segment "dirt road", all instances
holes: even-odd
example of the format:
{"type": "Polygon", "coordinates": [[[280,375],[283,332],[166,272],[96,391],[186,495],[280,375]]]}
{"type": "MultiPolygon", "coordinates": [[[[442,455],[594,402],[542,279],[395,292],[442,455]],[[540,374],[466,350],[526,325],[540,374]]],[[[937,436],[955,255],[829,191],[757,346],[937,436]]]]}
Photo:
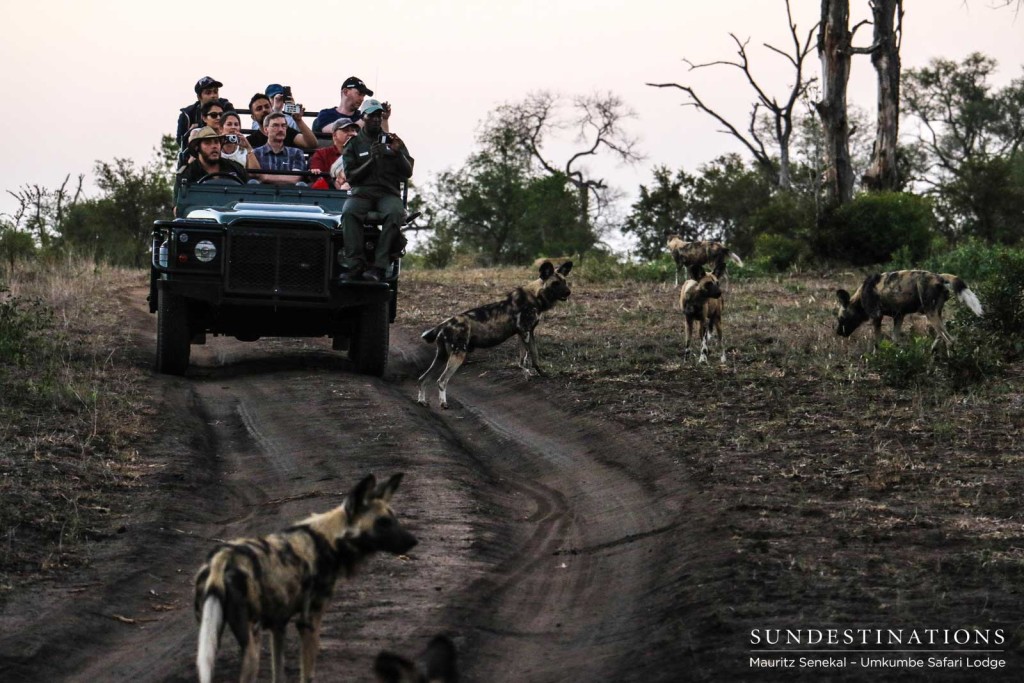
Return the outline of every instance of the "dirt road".
{"type": "MultiPolygon", "coordinates": [[[[407,473],[394,502],[398,514],[421,541],[408,559],[377,557],[356,580],[340,585],[325,622],[317,680],[371,681],[371,662],[381,648],[416,653],[438,631],[455,637],[467,681],[649,681],[708,676],[692,624],[707,617],[710,599],[693,575],[712,581],[730,552],[715,539],[727,538],[670,455],[654,451],[616,426],[594,422],[565,402],[553,384],[519,379],[494,383],[469,363],[450,388],[451,411],[416,405],[414,377],[430,360],[416,330],[395,326],[388,374],[383,381],[356,375],[326,341],[270,340],[249,344],[219,338],[193,350],[193,366],[185,379],[153,376],[153,390],[161,407],[159,438],[142,452],[153,473],[140,484],[130,523],[97,549],[91,564],[70,583],[42,588],[11,603],[4,614],[0,650],[4,681],[193,681],[196,629],[191,603],[193,573],[216,540],[265,533],[338,504],[344,492],[365,474],[407,473]]],[[[138,302],[132,308],[142,364],[151,358],[153,320],[138,302]]],[[[232,680],[238,669],[238,648],[226,633],[218,662],[218,680],[232,680]]],[[[286,656],[290,678],[297,677],[297,638],[290,631],[286,656]]],[[[260,680],[271,680],[265,655],[260,680]]]]}

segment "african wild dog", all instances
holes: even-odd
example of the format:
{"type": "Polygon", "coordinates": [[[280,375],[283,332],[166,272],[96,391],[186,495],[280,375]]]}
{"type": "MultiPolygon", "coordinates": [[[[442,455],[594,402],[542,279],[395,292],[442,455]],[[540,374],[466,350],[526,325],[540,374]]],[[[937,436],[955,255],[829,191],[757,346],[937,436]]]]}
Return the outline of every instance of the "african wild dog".
{"type": "Polygon", "coordinates": [[[389,652],[383,651],[378,654],[374,668],[377,680],[381,683],[458,683],[457,658],[455,647],[451,640],[443,635],[438,635],[431,640],[419,664],[402,656],[389,652]]]}
{"type": "Polygon", "coordinates": [[[685,268],[700,266],[709,263],[713,264],[713,274],[720,279],[726,271],[726,258],[730,259],[740,267],[744,265],[739,256],[717,241],[685,241],[679,234],[668,234],[667,239],[667,247],[670,251],[676,266],[676,275],[675,284],[679,286],[679,273],[685,268]]]}
{"type": "Polygon", "coordinates": [[[721,352],[720,362],[725,363],[726,357],[722,329],[722,321],[723,301],[718,279],[713,273],[707,273],[698,280],[692,278],[687,280],[680,291],[679,306],[683,309],[686,326],[686,343],[683,356],[689,354],[695,323],[699,331],[701,339],[701,348],[698,362],[707,362],[708,345],[712,332],[716,332],[721,352]]]}
{"type": "Polygon", "coordinates": [[[389,505],[403,475],[397,474],[378,486],[372,474],[363,479],[336,509],[311,516],[284,531],[259,538],[237,539],[223,544],[211,552],[195,579],[195,611],[200,623],[197,662],[200,682],[209,683],[212,679],[218,645],[225,624],[230,627],[242,650],[240,681],[247,683],[257,680],[262,627],[271,630],[272,681],[284,681],[284,641],[286,625],[298,614],[296,625],[301,639],[301,681],[307,683],[313,679],[322,617],[339,577],[350,577],[362,561],[378,550],[402,555],[416,544],[416,538],[402,527],[389,505]]]}
{"type": "Polygon", "coordinates": [[[864,322],[870,320],[873,326],[876,344],[881,338],[882,316],[891,316],[893,320],[893,339],[898,340],[903,319],[907,314],[920,313],[925,315],[929,325],[936,335],[933,349],[940,339],[946,344],[947,351],[953,340],[946,329],[941,316],[943,307],[951,291],[977,316],[983,315],[983,309],[976,296],[958,276],[950,274],[941,274],[920,270],[904,270],[869,275],[852,296],[846,290],[840,289],[835,292],[841,304],[837,313],[837,333],[844,337],[850,335],[864,322]]]}
{"type": "Polygon", "coordinates": [[[477,307],[450,318],[420,335],[427,342],[436,344],[436,353],[432,363],[419,378],[418,403],[427,406],[426,381],[434,368],[446,363],[437,380],[441,408],[448,408],[446,393],[447,384],[472,350],[497,346],[517,333],[524,348],[524,354],[520,365],[528,374],[527,359],[541,377],[545,374],[538,361],[535,334],[542,313],[550,309],[559,301],[566,301],[571,294],[566,278],[573,266],[570,260],[556,268],[549,262],[543,263],[539,269],[540,279],[514,290],[503,300],[477,307]]]}

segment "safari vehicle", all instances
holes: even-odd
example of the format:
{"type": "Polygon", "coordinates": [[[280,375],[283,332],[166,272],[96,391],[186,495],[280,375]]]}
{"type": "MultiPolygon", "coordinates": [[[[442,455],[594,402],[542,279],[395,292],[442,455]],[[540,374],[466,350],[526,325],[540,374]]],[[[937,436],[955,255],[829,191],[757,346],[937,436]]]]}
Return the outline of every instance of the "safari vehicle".
{"type": "MultiPolygon", "coordinates": [[[[189,364],[191,344],[204,344],[208,335],[232,336],[246,342],[268,336],[291,337],[331,337],[334,350],[347,351],[358,373],[382,376],[388,359],[389,326],[396,318],[401,253],[393,254],[383,282],[338,282],[338,257],[342,244],[342,209],[348,192],[296,186],[242,184],[232,176],[211,174],[190,185],[179,186],[175,220],[156,221],[153,232],[149,310],[157,314],[156,370],[163,374],[184,375],[189,364]]],[[[371,211],[364,226],[365,246],[369,262],[380,233],[383,216],[371,211]]]]}

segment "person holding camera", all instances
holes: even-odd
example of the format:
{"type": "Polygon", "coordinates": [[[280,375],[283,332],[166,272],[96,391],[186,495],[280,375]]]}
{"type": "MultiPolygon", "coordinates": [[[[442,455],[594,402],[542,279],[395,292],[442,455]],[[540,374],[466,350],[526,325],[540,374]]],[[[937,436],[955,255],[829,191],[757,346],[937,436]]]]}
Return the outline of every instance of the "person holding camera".
{"type": "Polygon", "coordinates": [[[221,131],[224,135],[222,146],[221,156],[236,162],[250,170],[260,170],[260,163],[253,152],[253,148],[245,136],[241,134],[241,123],[239,113],[232,111],[227,111],[221,117],[221,131]]]}
{"type": "Polygon", "coordinates": [[[350,187],[349,197],[343,208],[343,248],[340,281],[349,281],[359,279],[378,282],[382,281],[393,253],[401,250],[404,238],[400,232],[405,213],[401,192],[401,184],[412,176],[414,161],[402,140],[396,135],[383,131],[384,107],[375,100],[369,100],[363,111],[363,129],[346,143],[342,156],[344,169],[350,187]],[[365,263],[363,227],[366,216],[372,209],[385,215],[372,264],[365,263]]]}
{"type": "Polygon", "coordinates": [[[340,119],[345,118],[357,123],[362,115],[360,109],[366,96],[373,97],[373,91],[368,88],[362,80],[352,75],[344,81],[340,89],[341,99],[340,103],[337,107],[320,110],[312,125],[312,130],[316,133],[330,133],[335,130],[340,119]]]}
{"type": "Polygon", "coordinates": [[[247,183],[249,179],[246,170],[238,163],[222,156],[222,135],[211,127],[207,126],[198,130],[188,144],[189,153],[193,158],[178,174],[174,189],[176,201],[179,188],[183,182],[190,184],[198,181],[212,174],[219,174],[233,176],[243,183],[247,183]]]}
{"type": "Polygon", "coordinates": [[[289,147],[296,147],[313,150],[317,149],[318,143],[315,135],[303,119],[304,107],[293,103],[289,109],[295,113],[275,112],[272,105],[273,99],[257,94],[250,100],[250,108],[253,113],[254,121],[260,128],[248,136],[248,140],[255,149],[267,144],[268,140],[263,124],[270,113],[277,113],[285,116],[286,130],[285,145],[289,147]],[[271,103],[270,107],[265,105],[271,103]]]}

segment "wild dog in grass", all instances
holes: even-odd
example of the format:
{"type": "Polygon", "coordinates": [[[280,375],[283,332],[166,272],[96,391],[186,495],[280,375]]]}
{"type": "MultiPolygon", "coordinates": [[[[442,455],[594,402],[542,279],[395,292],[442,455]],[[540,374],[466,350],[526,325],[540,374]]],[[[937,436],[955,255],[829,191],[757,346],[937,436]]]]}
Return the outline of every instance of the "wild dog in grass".
{"type": "Polygon", "coordinates": [[[672,256],[676,266],[675,284],[679,286],[679,275],[682,270],[693,266],[702,266],[710,263],[713,267],[713,274],[720,279],[726,271],[726,258],[732,261],[740,267],[744,265],[740,257],[718,241],[687,241],[677,234],[667,234],[667,246],[672,256]]]}
{"type": "Polygon", "coordinates": [[[419,663],[393,653],[385,651],[380,652],[376,659],[374,668],[377,680],[381,683],[458,683],[457,658],[455,647],[451,640],[443,635],[438,635],[431,640],[419,663]]]}
{"type": "Polygon", "coordinates": [[[301,682],[312,682],[322,617],[339,577],[349,577],[365,559],[378,550],[401,555],[417,544],[415,537],[401,526],[389,503],[403,476],[398,473],[379,486],[371,474],[354,487],[338,508],[311,516],[284,531],[259,538],[238,539],[223,544],[211,552],[195,579],[195,611],[200,624],[197,661],[200,682],[211,683],[218,645],[225,625],[230,627],[242,650],[240,682],[249,683],[257,679],[262,628],[271,630],[272,681],[284,682],[284,640],[287,623],[297,614],[296,624],[301,640],[301,682]]]}
{"type": "MultiPolygon", "coordinates": [[[[717,333],[718,341],[721,351],[720,362],[725,363],[726,359],[722,328],[723,299],[718,279],[713,273],[706,273],[698,279],[692,277],[686,281],[680,291],[679,306],[684,312],[686,328],[686,343],[683,356],[689,355],[694,328],[698,328],[701,339],[701,348],[698,362],[707,362],[708,343],[713,332],[717,333]]],[[[695,271],[691,269],[691,275],[698,275],[695,271]]]]}
{"type": "Polygon", "coordinates": [[[544,262],[539,269],[540,279],[511,291],[504,300],[484,305],[461,313],[424,332],[421,336],[427,343],[436,343],[436,352],[432,363],[419,378],[418,403],[428,405],[426,395],[426,381],[435,368],[445,365],[437,380],[441,408],[448,408],[446,387],[471,350],[496,346],[515,335],[519,335],[524,353],[520,366],[528,373],[528,359],[539,375],[546,375],[537,358],[535,330],[544,312],[552,308],[557,302],[567,300],[571,292],[566,277],[574,266],[570,260],[556,268],[549,262],[544,262]]]}
{"type": "Polygon", "coordinates": [[[893,339],[899,340],[903,319],[907,314],[918,313],[925,315],[929,326],[936,336],[932,349],[942,340],[948,350],[953,341],[942,320],[942,309],[951,292],[977,316],[983,316],[983,309],[977,297],[960,277],[950,274],[940,274],[922,270],[903,270],[869,275],[852,296],[843,288],[835,291],[840,304],[837,314],[837,333],[842,336],[849,336],[864,322],[870,320],[873,326],[876,344],[880,341],[882,320],[885,315],[893,318],[893,339]]]}

